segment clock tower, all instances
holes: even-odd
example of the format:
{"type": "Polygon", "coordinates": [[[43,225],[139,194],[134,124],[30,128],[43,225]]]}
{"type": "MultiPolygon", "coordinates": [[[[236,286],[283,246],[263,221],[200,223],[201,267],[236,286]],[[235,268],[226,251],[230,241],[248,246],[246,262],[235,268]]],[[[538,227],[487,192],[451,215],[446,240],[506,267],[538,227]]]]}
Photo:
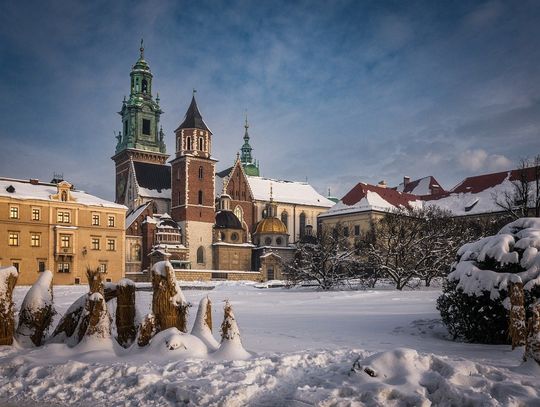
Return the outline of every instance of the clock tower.
{"type": "Polygon", "coordinates": [[[152,81],[153,77],[148,64],[144,58],[144,50],[143,43],[141,39],[140,56],[132,68],[130,75],[130,94],[128,99],[124,98],[120,112],[122,119],[122,130],[117,133],[115,155],[111,158],[115,161],[116,173],[116,203],[124,204],[131,208],[135,204],[134,196],[128,196],[130,189],[130,168],[134,162],[158,165],[165,165],[167,157],[163,131],[159,125],[160,116],[163,112],[159,105],[159,95],[154,99],[152,93],[152,81]]]}
{"type": "Polygon", "coordinates": [[[185,234],[186,245],[189,249],[191,265],[192,269],[212,269],[212,251],[213,227],[215,220],[215,165],[217,161],[211,156],[212,140],[212,133],[202,118],[197,105],[194,91],[192,99],[184,120],[175,131],[176,139],[176,157],[171,163],[171,182],[172,186],[171,201],[172,218],[179,223],[185,234]]]}

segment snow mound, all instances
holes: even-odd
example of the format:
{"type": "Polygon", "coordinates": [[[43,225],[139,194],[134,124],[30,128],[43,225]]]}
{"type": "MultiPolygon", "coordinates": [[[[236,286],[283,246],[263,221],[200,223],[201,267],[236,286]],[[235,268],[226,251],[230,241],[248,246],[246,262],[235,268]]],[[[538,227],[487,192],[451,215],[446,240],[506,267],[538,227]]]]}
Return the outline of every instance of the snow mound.
{"type": "Polygon", "coordinates": [[[211,304],[210,299],[206,296],[201,299],[194,324],[192,329],[191,334],[197,337],[202,340],[211,351],[215,351],[219,346],[219,344],[212,334],[212,327],[208,325],[211,324],[211,304]],[[210,318],[208,315],[209,312],[210,318]]]}
{"type": "Polygon", "coordinates": [[[195,336],[181,332],[176,328],[170,328],[156,334],[151,340],[146,352],[152,354],[152,356],[157,355],[167,356],[171,360],[176,360],[182,358],[203,358],[207,356],[207,347],[200,339],[195,336]]]}

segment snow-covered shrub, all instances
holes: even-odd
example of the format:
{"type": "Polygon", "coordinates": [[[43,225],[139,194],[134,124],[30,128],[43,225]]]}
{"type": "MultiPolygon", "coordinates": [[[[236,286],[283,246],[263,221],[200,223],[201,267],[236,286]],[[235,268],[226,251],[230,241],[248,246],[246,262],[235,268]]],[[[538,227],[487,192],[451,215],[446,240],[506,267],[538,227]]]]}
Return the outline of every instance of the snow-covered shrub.
{"type": "Polygon", "coordinates": [[[470,342],[493,343],[509,343],[508,317],[511,306],[509,291],[510,283],[522,283],[524,288],[524,303],[526,308],[540,297],[540,218],[522,218],[511,223],[502,228],[497,235],[486,237],[475,242],[463,245],[457,252],[457,260],[443,285],[443,293],[436,302],[443,321],[454,338],[461,338],[470,342]]]}
{"type": "Polygon", "coordinates": [[[12,299],[12,295],[18,276],[17,268],[11,266],[3,268],[0,268],[0,345],[11,345],[13,342],[13,336],[15,324],[14,317],[14,304],[12,299]]]}
{"type": "Polygon", "coordinates": [[[127,348],[133,343],[137,332],[135,324],[136,308],[135,303],[135,285],[132,280],[124,278],[118,282],[116,290],[117,290],[117,305],[115,319],[117,331],[117,340],[120,345],[127,348]]]}
{"type": "Polygon", "coordinates": [[[191,334],[197,337],[203,341],[209,349],[213,351],[217,349],[219,345],[218,343],[212,334],[212,324],[211,303],[210,299],[206,296],[201,299],[195,321],[192,329],[191,334]]]}
{"type": "Polygon", "coordinates": [[[212,355],[217,359],[246,359],[252,356],[243,347],[238,326],[230,303],[226,300],[224,310],[224,319],[221,325],[221,343],[219,349],[212,355]]]}
{"type": "Polygon", "coordinates": [[[153,289],[152,310],[157,322],[157,326],[159,331],[174,327],[183,332],[187,332],[187,325],[188,309],[190,305],[186,300],[176,279],[173,267],[169,261],[162,261],[155,264],[152,269],[152,283],[153,289]]]}
{"type": "Polygon", "coordinates": [[[540,301],[531,306],[531,316],[528,323],[528,333],[526,341],[526,348],[524,356],[524,360],[531,358],[540,364],[540,301]]]}
{"type": "Polygon", "coordinates": [[[18,343],[39,346],[42,344],[48,332],[55,313],[53,302],[53,287],[52,285],[53,275],[51,271],[45,270],[40,276],[27,293],[22,303],[19,315],[19,322],[16,333],[18,343]]]}

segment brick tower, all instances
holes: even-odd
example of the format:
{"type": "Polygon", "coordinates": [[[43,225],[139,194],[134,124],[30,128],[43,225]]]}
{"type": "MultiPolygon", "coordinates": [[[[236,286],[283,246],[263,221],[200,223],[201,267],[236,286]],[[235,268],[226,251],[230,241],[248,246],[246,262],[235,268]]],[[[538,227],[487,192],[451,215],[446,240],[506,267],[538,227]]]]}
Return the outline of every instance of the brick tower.
{"type": "Polygon", "coordinates": [[[212,133],[202,118],[193,93],[192,100],[182,123],[175,131],[176,139],[176,157],[171,163],[172,194],[171,199],[172,217],[181,227],[184,232],[186,245],[189,249],[189,257],[193,269],[210,269],[212,265],[212,233],[215,220],[215,165],[217,161],[211,157],[212,133]]]}

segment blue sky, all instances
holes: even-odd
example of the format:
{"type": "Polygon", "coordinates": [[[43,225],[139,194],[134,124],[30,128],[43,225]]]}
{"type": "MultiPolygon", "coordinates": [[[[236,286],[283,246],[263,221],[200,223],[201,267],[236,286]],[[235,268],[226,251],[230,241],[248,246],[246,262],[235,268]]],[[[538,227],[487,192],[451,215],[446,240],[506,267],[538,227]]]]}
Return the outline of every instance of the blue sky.
{"type": "Polygon", "coordinates": [[[80,188],[113,200],[115,131],[122,129],[118,113],[124,95],[129,91],[129,70],[137,59],[140,37],[145,37],[145,55],[154,75],[154,92],[159,92],[164,113],[162,121],[169,153],[174,153],[173,131],[182,120],[193,91],[196,87],[200,111],[214,133],[213,154],[219,159],[218,170],[231,165],[242,143],[244,111],[248,110],[254,155],[261,163],[262,176],[299,180],[307,179],[322,193],[329,187],[339,196],[359,181],[375,183],[383,179],[395,186],[405,174],[415,179],[432,174],[448,189],[467,175],[510,169],[521,159],[540,153],[540,2],[531,1],[405,1],[254,1],[200,2],[160,1],[156,2],[106,1],[24,2],[6,1],[0,14],[0,123],[0,176],[48,179],[58,171],[80,188]]]}

